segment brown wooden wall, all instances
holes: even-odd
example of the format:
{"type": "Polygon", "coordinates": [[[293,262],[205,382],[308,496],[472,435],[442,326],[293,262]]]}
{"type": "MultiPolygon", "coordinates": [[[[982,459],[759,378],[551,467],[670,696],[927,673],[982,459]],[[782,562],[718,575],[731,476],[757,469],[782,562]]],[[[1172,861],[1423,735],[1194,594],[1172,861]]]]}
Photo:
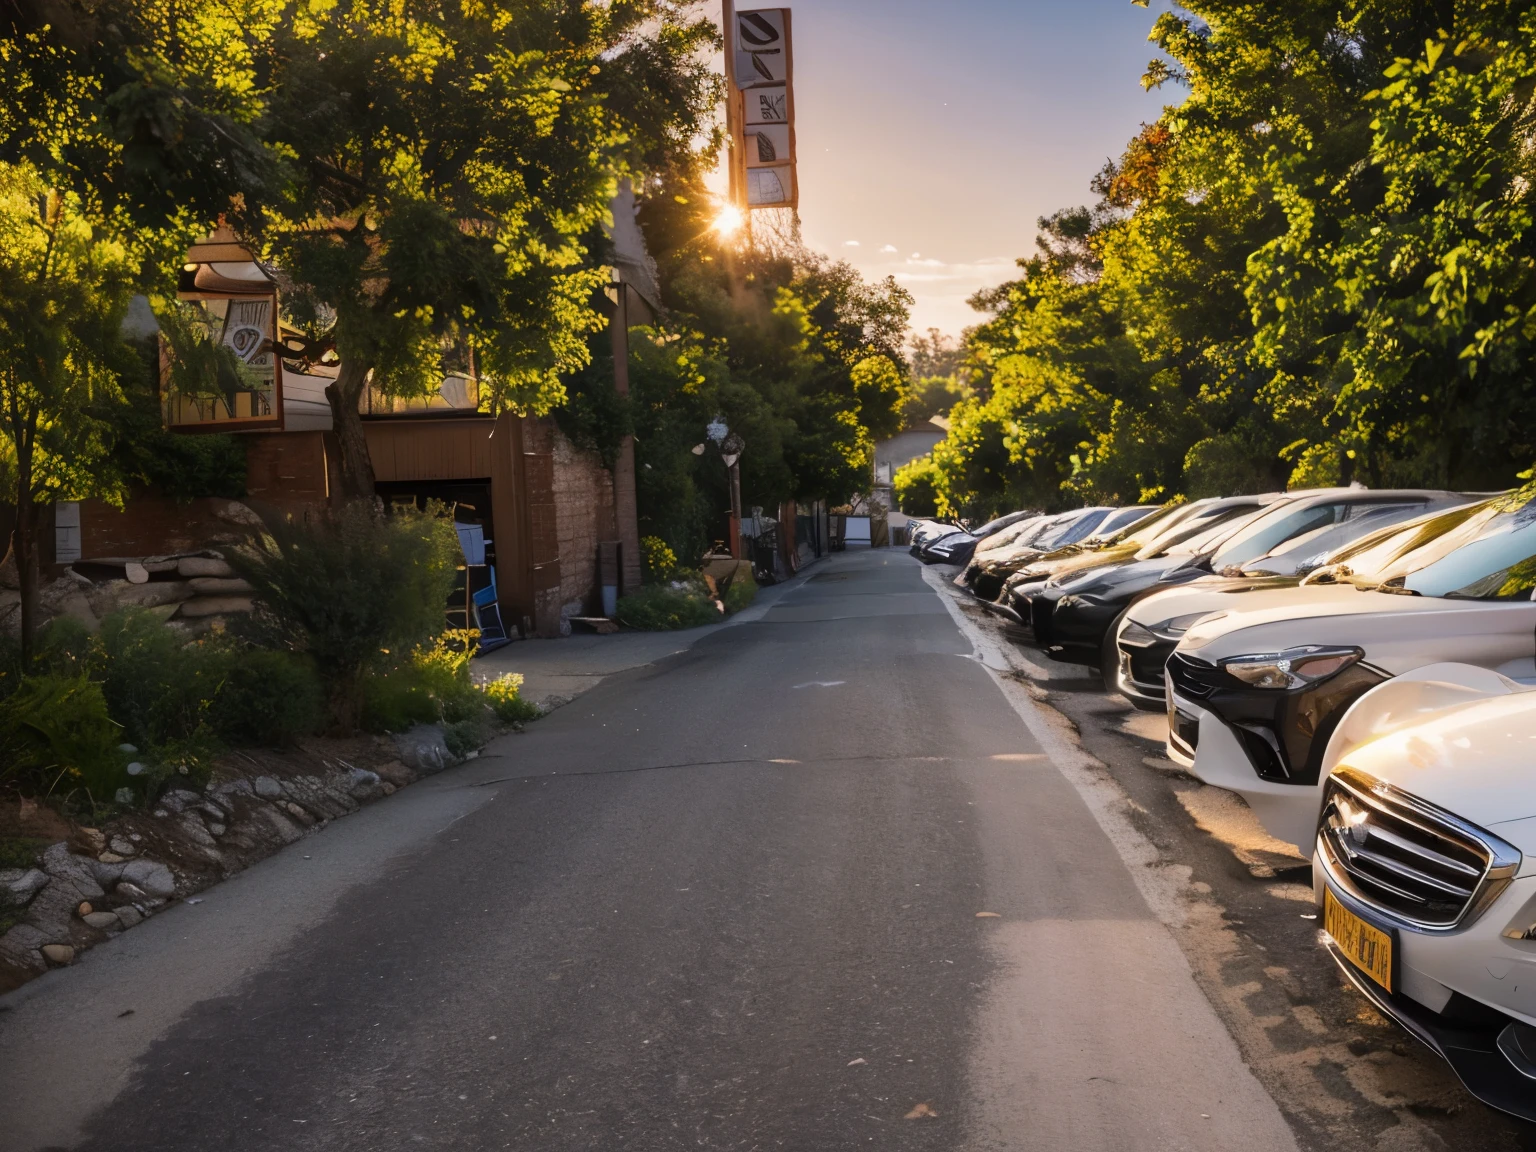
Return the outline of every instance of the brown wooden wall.
{"type": "Polygon", "coordinates": [[[498,421],[486,417],[460,420],[437,419],[370,421],[365,423],[365,431],[377,481],[411,481],[489,479],[493,474],[492,432],[498,421]]]}

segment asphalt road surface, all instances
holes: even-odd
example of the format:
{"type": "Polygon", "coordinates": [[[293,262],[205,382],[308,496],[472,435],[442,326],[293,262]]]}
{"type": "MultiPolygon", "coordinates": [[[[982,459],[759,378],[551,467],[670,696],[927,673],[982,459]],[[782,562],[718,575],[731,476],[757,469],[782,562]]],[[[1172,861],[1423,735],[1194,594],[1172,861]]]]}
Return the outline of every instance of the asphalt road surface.
{"type": "Polygon", "coordinates": [[[1028,698],[987,666],[914,562],[898,552],[846,553],[818,566],[759,618],[714,632],[677,657],[615,677],[477,759],[362,811],[13,994],[0,1013],[0,1147],[211,1152],[263,1149],[1074,1149],[1291,1149],[1291,1131],[1198,986],[1126,841],[1084,780],[1066,765],[1028,698]]]}

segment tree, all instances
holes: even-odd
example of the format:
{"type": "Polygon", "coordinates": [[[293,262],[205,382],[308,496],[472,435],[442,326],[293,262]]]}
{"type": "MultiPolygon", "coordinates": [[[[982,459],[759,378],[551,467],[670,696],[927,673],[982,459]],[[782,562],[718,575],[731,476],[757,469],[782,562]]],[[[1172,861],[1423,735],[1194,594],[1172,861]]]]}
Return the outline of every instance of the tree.
{"type": "Polygon", "coordinates": [[[487,388],[487,406],[542,413],[564,399],[560,376],[587,363],[587,335],[602,323],[588,302],[602,280],[583,243],[603,218],[618,177],[668,160],[698,125],[715,91],[691,56],[710,37],[682,6],[658,0],[596,6],[575,0],[526,0],[492,7],[402,2],[385,6],[347,0],[331,6],[291,10],[274,33],[268,60],[272,95],[265,127],[273,144],[290,157],[280,194],[244,213],[242,221],[289,280],[288,309],[313,338],[335,344],[339,375],[327,389],[340,453],[342,500],[373,495],[373,471],[357,408],[367,387],[393,395],[423,394],[437,388],[446,362],[474,368],[487,388]]]}
{"type": "Polygon", "coordinates": [[[84,214],[78,198],[48,186],[35,170],[0,164],[0,327],[0,441],[4,446],[17,515],[14,548],[21,589],[21,635],[24,658],[29,658],[37,626],[39,580],[38,503],[112,493],[111,479],[101,473],[111,447],[112,410],[122,400],[118,374],[132,370],[136,359],[119,334],[131,293],[133,268],[122,247],[98,236],[84,214]]]}

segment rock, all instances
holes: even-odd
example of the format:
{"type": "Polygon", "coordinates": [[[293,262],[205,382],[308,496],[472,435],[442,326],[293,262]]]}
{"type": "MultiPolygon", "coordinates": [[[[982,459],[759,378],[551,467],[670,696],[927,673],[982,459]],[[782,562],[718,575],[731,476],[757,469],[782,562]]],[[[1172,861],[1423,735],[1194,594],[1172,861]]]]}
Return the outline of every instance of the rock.
{"type": "Polygon", "coordinates": [[[229,796],[236,794],[252,795],[254,791],[251,780],[240,778],[215,785],[213,789],[218,795],[229,796]]]}
{"type": "Polygon", "coordinates": [[[61,842],[50,846],[43,854],[42,867],[49,875],[74,887],[80,897],[87,898],[101,896],[104,892],[95,879],[93,868],[96,862],[87,860],[70,853],[66,844],[61,842]]]}
{"type": "Polygon", "coordinates": [[[384,796],[392,795],[398,790],[396,786],[386,781],[381,783],[381,788],[384,796]]]}
{"type": "Polygon", "coordinates": [[[14,926],[0,938],[0,959],[18,968],[35,973],[45,971],[47,966],[39,950],[48,942],[48,936],[32,925],[20,924],[14,926]]]}
{"type": "Polygon", "coordinates": [[[121,806],[131,806],[135,799],[135,796],[131,788],[123,787],[117,790],[114,796],[114,802],[121,806]]]}
{"type": "Polygon", "coordinates": [[[406,732],[394,736],[399,759],[407,766],[424,775],[439,772],[453,763],[453,758],[446,744],[442,729],[435,725],[417,725],[406,732]]]}
{"type": "Polygon", "coordinates": [[[109,843],[110,850],[120,856],[125,857],[130,857],[137,854],[137,849],[131,841],[122,837],[114,836],[109,843]]]}
{"type": "Polygon", "coordinates": [[[303,830],[290,819],[285,812],[274,805],[261,807],[258,815],[268,821],[273,831],[284,844],[292,843],[303,836],[303,830]]]}
{"type": "Polygon", "coordinates": [[[254,788],[256,795],[266,799],[273,800],[281,799],[284,795],[282,786],[276,779],[268,776],[260,776],[255,779],[254,788]]]}
{"type": "Polygon", "coordinates": [[[414,781],[416,777],[414,773],[398,760],[393,760],[377,766],[376,772],[383,780],[397,788],[405,786],[414,781]]]}
{"type": "Polygon", "coordinates": [[[98,854],[106,849],[106,836],[97,829],[83,827],[76,830],[75,839],[90,855],[98,854]]]}
{"type": "Polygon", "coordinates": [[[49,963],[57,965],[66,965],[72,962],[75,956],[75,951],[72,946],[60,944],[45,944],[39,949],[43,956],[49,963]]]}
{"type": "Polygon", "coordinates": [[[123,867],[122,880],[134,885],[151,896],[169,898],[175,894],[175,879],[168,867],[162,863],[141,859],[130,862],[123,867]]]}
{"type": "Polygon", "coordinates": [[[178,615],[183,618],[194,619],[232,613],[249,613],[253,607],[253,601],[250,595],[227,595],[207,596],[199,595],[181,603],[178,615]]]}
{"type": "Polygon", "coordinates": [[[0,872],[0,887],[7,893],[8,901],[13,904],[27,904],[49,881],[48,874],[36,868],[30,869],[8,869],[0,872]]]}
{"type": "Polygon", "coordinates": [[[159,802],[161,806],[175,813],[180,813],[190,808],[200,806],[203,802],[202,796],[197,793],[185,789],[177,788],[168,791],[161,796],[159,802]]]}
{"type": "Polygon", "coordinates": [[[383,781],[376,772],[354,767],[349,770],[347,780],[347,791],[353,798],[361,800],[373,798],[381,794],[383,781]]]}
{"type": "Polygon", "coordinates": [[[15,558],[14,551],[8,551],[0,563],[0,587],[12,590],[19,589],[20,585],[19,573],[15,558]]]}
{"type": "Polygon", "coordinates": [[[89,601],[84,594],[77,592],[60,600],[56,610],[57,614],[75,619],[89,631],[94,632],[99,628],[100,622],[89,601]]]}
{"type": "Polygon", "coordinates": [[[94,907],[88,902],[82,902],[77,908],[77,914],[82,917],[90,914],[94,911],[94,907]]]}
{"type": "Polygon", "coordinates": [[[236,577],[198,576],[190,580],[190,585],[194,593],[201,595],[231,595],[252,594],[255,590],[246,580],[236,577]]]}
{"type": "Polygon", "coordinates": [[[39,602],[44,609],[51,614],[58,614],[64,601],[69,598],[93,590],[96,586],[88,579],[66,568],[64,574],[41,589],[39,593],[39,602]]]}
{"type": "Polygon", "coordinates": [[[108,864],[115,864],[124,862],[124,857],[118,854],[108,851],[100,854],[97,858],[99,863],[108,864]]]}
{"type": "Polygon", "coordinates": [[[125,905],[115,910],[115,915],[123,928],[131,928],[144,920],[144,915],[131,905],[125,905]]]}
{"type": "Polygon", "coordinates": [[[207,825],[208,832],[215,837],[222,837],[225,833],[228,827],[223,823],[214,821],[210,821],[207,825]]]}
{"type": "Polygon", "coordinates": [[[219,519],[225,522],[242,527],[260,529],[264,527],[263,520],[247,505],[238,501],[231,500],[221,508],[217,509],[213,514],[219,519]]]}
{"type": "Polygon", "coordinates": [[[233,807],[219,804],[210,800],[205,800],[197,806],[197,810],[207,819],[219,821],[226,821],[233,812],[233,807]]]}
{"type": "Polygon", "coordinates": [[[102,930],[111,929],[117,929],[122,927],[121,921],[115,912],[103,911],[96,911],[82,917],[84,922],[91,927],[102,930]]]}
{"type": "Polygon", "coordinates": [[[307,826],[313,824],[315,818],[299,804],[289,801],[280,805],[295,819],[307,826]]]}
{"type": "MultiPolygon", "coordinates": [[[[106,888],[116,884],[121,878],[125,862],[120,858],[109,860],[99,858],[92,866],[92,873],[98,884],[106,888]]],[[[109,853],[103,855],[113,855],[109,853]]]]}
{"type": "Polygon", "coordinates": [[[148,570],[143,564],[133,561],[127,561],[124,566],[125,577],[131,583],[141,585],[147,583],[149,576],[148,570]]]}
{"type": "Polygon", "coordinates": [[[125,607],[155,608],[177,603],[192,596],[192,589],[188,583],[178,580],[157,581],[138,584],[114,580],[97,588],[88,598],[91,606],[100,616],[125,607]]]}
{"type": "Polygon", "coordinates": [[[115,887],[113,895],[136,904],[142,904],[149,903],[151,898],[141,889],[130,882],[121,882],[115,887]]]}
{"type": "Polygon", "coordinates": [[[216,842],[197,812],[185,812],[178,823],[187,838],[204,847],[217,847],[216,842]]]}
{"type": "Polygon", "coordinates": [[[177,569],[179,575],[188,579],[231,578],[237,577],[234,570],[225,560],[208,557],[196,556],[198,557],[183,557],[178,560],[177,569]]]}
{"type": "Polygon", "coordinates": [[[80,903],[80,895],[69,882],[54,879],[37,893],[26,909],[25,921],[42,931],[51,940],[67,940],[80,903]]]}

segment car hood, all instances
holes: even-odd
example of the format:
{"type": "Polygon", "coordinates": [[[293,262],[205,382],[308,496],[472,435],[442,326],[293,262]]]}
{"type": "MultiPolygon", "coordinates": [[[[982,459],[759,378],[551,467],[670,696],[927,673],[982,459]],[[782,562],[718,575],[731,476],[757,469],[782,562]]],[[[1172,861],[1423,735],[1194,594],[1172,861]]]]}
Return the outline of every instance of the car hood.
{"type": "Polygon", "coordinates": [[[1235,599],[1243,595],[1283,588],[1296,588],[1299,580],[1289,577],[1237,577],[1205,576],[1196,580],[1153,592],[1129,608],[1128,618],[1145,626],[1151,626],[1173,618],[1203,611],[1211,612],[1240,610],[1248,601],[1235,599]]]}
{"type": "Polygon", "coordinates": [[[1094,567],[1058,577],[1062,594],[1097,596],[1122,594],[1148,587],[1169,573],[1188,564],[1193,557],[1182,555],[1140,560],[1107,561],[1094,567]]]}
{"type": "Polygon", "coordinates": [[[1359,590],[1350,585],[1312,585],[1262,591],[1228,598],[1229,610],[1204,617],[1186,632],[1178,651],[1211,662],[1239,655],[1280,651],[1302,645],[1341,645],[1362,648],[1366,661],[1392,676],[1441,661],[1460,661],[1522,678],[1536,674],[1535,655],[1536,602],[1524,601],[1487,601],[1414,596],[1359,590]]]}
{"type": "Polygon", "coordinates": [[[1420,721],[1349,749],[1339,764],[1353,767],[1509,839],[1528,852],[1529,830],[1512,828],[1536,818],[1536,781],[1529,768],[1536,747],[1536,691],[1526,690],[1439,708],[1420,721]]]}

